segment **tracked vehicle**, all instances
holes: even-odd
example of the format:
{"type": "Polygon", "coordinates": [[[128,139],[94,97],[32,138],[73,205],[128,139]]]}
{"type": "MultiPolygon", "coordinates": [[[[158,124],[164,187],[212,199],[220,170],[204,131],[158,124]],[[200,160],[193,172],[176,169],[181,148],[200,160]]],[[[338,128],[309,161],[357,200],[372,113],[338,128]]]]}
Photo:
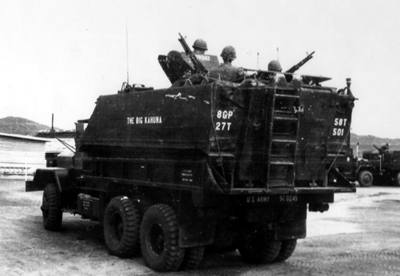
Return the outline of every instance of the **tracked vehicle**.
{"type": "Polygon", "coordinates": [[[238,83],[229,80],[229,76],[209,77],[214,65],[205,65],[185,47],[185,53],[176,52],[159,58],[160,64],[173,85],[166,89],[155,89],[137,85],[124,85],[118,93],[99,97],[90,119],[78,121],[76,125],[76,153],[72,156],[59,157],[58,167],[38,169],[33,180],[26,183],[26,191],[44,190],[42,209],[44,228],[53,231],[61,229],[63,211],[77,214],[103,225],[105,242],[111,254],[126,258],[141,253],[147,265],[157,271],[171,271],[197,268],[202,258],[206,245],[220,250],[230,248],[238,249],[244,260],[253,263],[282,262],[289,258],[295,250],[297,239],[305,238],[307,211],[326,211],[336,192],[355,192],[355,187],[331,166],[335,158],[343,152],[343,145],[350,130],[351,114],[355,99],[351,93],[341,94],[334,88],[321,86],[328,78],[246,69],[245,77],[238,83]]]}

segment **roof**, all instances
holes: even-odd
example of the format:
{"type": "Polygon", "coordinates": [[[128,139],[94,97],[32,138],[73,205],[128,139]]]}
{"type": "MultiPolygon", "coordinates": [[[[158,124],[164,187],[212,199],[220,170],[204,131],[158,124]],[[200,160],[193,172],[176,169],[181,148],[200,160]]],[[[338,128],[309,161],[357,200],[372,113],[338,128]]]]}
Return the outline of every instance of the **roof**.
{"type": "Polygon", "coordinates": [[[34,137],[30,136],[20,135],[15,134],[3,133],[0,132],[0,137],[2,136],[4,137],[20,139],[33,141],[42,142],[50,142],[51,140],[52,139],[47,139],[34,137]]]}

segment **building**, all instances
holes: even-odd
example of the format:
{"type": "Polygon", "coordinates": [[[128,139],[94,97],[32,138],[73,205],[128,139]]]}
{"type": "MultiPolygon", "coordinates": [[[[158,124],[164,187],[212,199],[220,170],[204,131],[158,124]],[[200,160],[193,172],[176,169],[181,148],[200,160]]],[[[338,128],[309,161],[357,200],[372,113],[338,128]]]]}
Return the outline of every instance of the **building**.
{"type": "Polygon", "coordinates": [[[45,154],[46,150],[46,143],[51,141],[51,139],[47,139],[28,136],[19,135],[3,133],[0,133],[0,175],[17,174],[21,175],[28,174],[32,174],[37,168],[46,166],[45,154]]]}

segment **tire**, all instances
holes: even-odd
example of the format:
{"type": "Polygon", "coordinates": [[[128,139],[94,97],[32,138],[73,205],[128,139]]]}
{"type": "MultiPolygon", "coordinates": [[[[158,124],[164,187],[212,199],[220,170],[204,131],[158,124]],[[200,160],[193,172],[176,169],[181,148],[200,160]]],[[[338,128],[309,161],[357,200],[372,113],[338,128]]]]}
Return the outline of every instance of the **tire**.
{"type": "Polygon", "coordinates": [[[170,206],[163,204],[157,204],[150,207],[145,214],[142,221],[140,239],[142,255],[147,266],[156,271],[163,272],[175,271],[179,269],[183,261],[185,250],[179,247],[179,230],[177,217],[174,211],[170,206]]]}
{"type": "Polygon", "coordinates": [[[399,185],[400,187],[400,172],[398,172],[394,174],[393,185],[398,187],[399,185]]]}
{"type": "Polygon", "coordinates": [[[202,260],[204,255],[205,248],[204,246],[200,246],[198,247],[186,248],[185,251],[185,255],[179,270],[190,270],[195,269],[198,267],[202,260]]]}
{"type": "Polygon", "coordinates": [[[62,221],[61,198],[60,192],[56,188],[55,184],[51,183],[47,184],[44,190],[42,200],[42,205],[41,207],[43,220],[44,228],[51,231],[59,231],[61,228],[62,221]]]}
{"type": "Polygon", "coordinates": [[[243,259],[247,262],[257,264],[265,264],[270,263],[276,259],[280,252],[282,242],[278,241],[268,238],[264,231],[259,231],[255,230],[250,233],[245,234],[242,241],[240,243],[238,248],[241,255],[243,259]]]}
{"type": "Polygon", "coordinates": [[[110,254],[123,258],[134,256],[140,252],[140,245],[139,241],[140,235],[140,214],[138,208],[134,205],[130,199],[124,196],[119,196],[113,198],[109,203],[106,209],[104,219],[104,236],[106,244],[110,254]]]}
{"type": "Polygon", "coordinates": [[[360,186],[364,187],[368,187],[372,186],[373,182],[373,176],[371,172],[367,171],[361,171],[358,176],[358,181],[360,185],[360,186]]]}
{"type": "Polygon", "coordinates": [[[295,250],[297,244],[297,240],[295,239],[293,240],[283,240],[282,243],[280,251],[274,262],[282,262],[286,260],[292,255],[295,250]]]}

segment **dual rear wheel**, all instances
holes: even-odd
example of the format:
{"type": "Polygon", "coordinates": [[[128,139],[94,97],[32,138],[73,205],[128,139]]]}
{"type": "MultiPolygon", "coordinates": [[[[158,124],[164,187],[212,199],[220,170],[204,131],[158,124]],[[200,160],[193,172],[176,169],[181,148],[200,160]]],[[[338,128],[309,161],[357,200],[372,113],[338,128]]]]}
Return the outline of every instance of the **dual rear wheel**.
{"type": "Polygon", "coordinates": [[[250,263],[261,264],[266,264],[274,262],[282,262],[288,259],[293,253],[296,247],[297,241],[296,239],[279,241],[273,239],[268,236],[265,231],[259,230],[254,230],[244,235],[243,239],[239,244],[238,248],[241,255],[244,260],[250,263]]]}
{"type": "Polygon", "coordinates": [[[179,247],[179,229],[178,220],[174,210],[169,206],[165,204],[155,204],[148,208],[141,219],[139,208],[126,197],[116,197],[111,200],[106,210],[104,220],[104,235],[107,246],[111,254],[121,257],[129,257],[141,251],[142,255],[147,266],[157,271],[162,272],[195,269],[200,263],[203,257],[204,251],[204,247],[196,247],[185,249],[179,247]]]}
{"type": "Polygon", "coordinates": [[[297,244],[297,240],[295,239],[291,239],[293,240],[284,240],[282,241],[280,250],[278,256],[272,261],[277,262],[282,262],[288,259],[292,255],[295,250],[297,244]]]}
{"type": "Polygon", "coordinates": [[[110,253],[123,258],[132,256],[139,253],[140,249],[139,239],[140,237],[140,215],[138,207],[127,197],[123,196],[114,197],[109,203],[106,209],[104,217],[104,235],[105,241],[110,253]]]}
{"type": "Polygon", "coordinates": [[[143,218],[141,226],[141,233],[140,237],[141,251],[146,265],[155,270],[161,272],[195,269],[200,263],[203,257],[204,251],[204,247],[203,246],[184,249],[179,247],[179,229],[178,220],[174,210],[169,206],[165,204],[157,204],[150,207],[146,212],[143,218]]]}

